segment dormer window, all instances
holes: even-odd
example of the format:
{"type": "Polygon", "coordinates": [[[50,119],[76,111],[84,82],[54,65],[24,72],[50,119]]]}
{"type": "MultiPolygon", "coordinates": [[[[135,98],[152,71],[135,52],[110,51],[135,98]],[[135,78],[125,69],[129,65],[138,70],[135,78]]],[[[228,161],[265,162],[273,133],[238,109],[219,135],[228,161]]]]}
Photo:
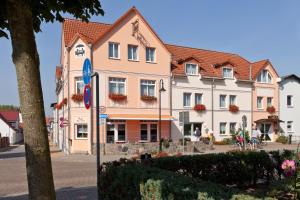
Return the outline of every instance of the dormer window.
{"type": "Polygon", "coordinates": [[[187,63],[185,65],[185,73],[188,75],[197,75],[198,73],[198,66],[197,64],[187,63]]]}
{"type": "Polygon", "coordinates": [[[262,83],[272,83],[272,77],[268,70],[262,70],[260,74],[259,74],[257,78],[257,82],[262,83]]]}
{"type": "Polygon", "coordinates": [[[233,79],[233,69],[228,67],[223,67],[223,78],[233,79]]]}

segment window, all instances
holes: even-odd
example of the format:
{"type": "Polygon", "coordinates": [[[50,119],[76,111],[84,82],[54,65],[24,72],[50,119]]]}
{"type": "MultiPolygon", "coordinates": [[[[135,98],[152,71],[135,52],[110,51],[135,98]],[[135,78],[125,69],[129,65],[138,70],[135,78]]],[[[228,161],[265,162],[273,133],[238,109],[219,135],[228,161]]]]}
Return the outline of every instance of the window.
{"type": "Polygon", "coordinates": [[[293,121],[287,121],[287,132],[293,132],[293,121]]]}
{"type": "Polygon", "coordinates": [[[125,124],[118,124],[118,131],[117,129],[118,133],[118,141],[125,141],[126,136],[124,135],[126,135],[126,131],[125,124]]]}
{"type": "Polygon", "coordinates": [[[267,71],[269,70],[262,70],[262,72],[258,75],[257,80],[257,82],[262,83],[272,83],[272,78],[269,72],[267,71]]]}
{"type": "Polygon", "coordinates": [[[226,108],[226,95],[220,95],[220,105],[219,103],[220,107],[221,108],[226,108]]]}
{"type": "Polygon", "coordinates": [[[195,105],[202,104],[202,94],[198,93],[196,93],[195,96],[195,105]]]}
{"type": "Polygon", "coordinates": [[[229,105],[236,105],[236,95],[230,95],[229,101],[229,105]]]}
{"type": "Polygon", "coordinates": [[[257,97],[257,108],[259,109],[263,109],[263,97],[257,97]]]}
{"type": "Polygon", "coordinates": [[[76,88],[76,94],[83,94],[84,92],[84,83],[82,77],[77,77],[75,78],[76,88]]]}
{"type": "Polygon", "coordinates": [[[273,98],[272,97],[268,97],[267,100],[267,107],[271,107],[273,105],[272,100],[273,102],[273,98]]]}
{"type": "Polygon", "coordinates": [[[151,63],[155,62],[155,48],[146,47],[146,62],[153,62],[151,63]]]}
{"type": "Polygon", "coordinates": [[[292,95],[288,95],[287,98],[287,105],[288,107],[292,107],[293,105],[293,96],[292,95]]]}
{"type": "Polygon", "coordinates": [[[220,134],[225,134],[226,132],[226,123],[222,123],[224,122],[220,123],[220,134]]]}
{"type": "Polygon", "coordinates": [[[109,77],[109,93],[112,94],[121,94],[125,95],[125,80],[127,79],[123,78],[115,78],[111,77],[110,79],[109,77]]]}
{"type": "Polygon", "coordinates": [[[150,141],[153,142],[157,142],[157,124],[150,124],[150,141]]]}
{"type": "Polygon", "coordinates": [[[183,106],[186,107],[191,107],[191,93],[184,93],[183,96],[183,106]]]}
{"type": "Polygon", "coordinates": [[[151,80],[141,80],[141,96],[155,96],[155,81],[151,80]]]}
{"type": "Polygon", "coordinates": [[[83,44],[78,44],[77,46],[76,44],[75,51],[75,56],[78,57],[84,57],[85,55],[85,48],[83,44]]]}
{"type": "Polygon", "coordinates": [[[198,65],[196,64],[187,63],[186,65],[185,63],[185,71],[187,75],[197,75],[198,73],[198,65]]]}
{"type": "Polygon", "coordinates": [[[148,133],[147,124],[141,124],[140,127],[140,140],[145,141],[149,140],[148,139],[148,133]]]}
{"type": "Polygon", "coordinates": [[[114,135],[115,129],[114,126],[115,128],[114,124],[107,124],[107,143],[114,143],[114,135]]]}
{"type": "Polygon", "coordinates": [[[75,126],[77,127],[76,134],[76,139],[78,138],[82,139],[83,138],[87,138],[88,136],[88,132],[87,125],[85,124],[79,124],[75,126]]]}
{"type": "Polygon", "coordinates": [[[184,127],[184,136],[189,136],[194,135],[196,128],[197,128],[197,126],[200,131],[200,137],[201,135],[202,124],[200,123],[188,123],[190,124],[185,124],[184,127]]]}
{"type": "Polygon", "coordinates": [[[114,43],[110,42],[109,45],[109,58],[118,59],[119,59],[119,45],[118,43],[114,43]]]}
{"type": "Polygon", "coordinates": [[[138,56],[137,54],[138,50],[138,46],[134,45],[128,45],[128,60],[138,61],[136,60],[138,60],[138,56]]]}
{"type": "Polygon", "coordinates": [[[232,79],[233,77],[233,69],[231,68],[224,67],[223,70],[223,78],[228,78],[232,79]]]}
{"type": "Polygon", "coordinates": [[[235,134],[236,130],[236,123],[234,122],[235,123],[230,123],[230,134],[235,134]]]}

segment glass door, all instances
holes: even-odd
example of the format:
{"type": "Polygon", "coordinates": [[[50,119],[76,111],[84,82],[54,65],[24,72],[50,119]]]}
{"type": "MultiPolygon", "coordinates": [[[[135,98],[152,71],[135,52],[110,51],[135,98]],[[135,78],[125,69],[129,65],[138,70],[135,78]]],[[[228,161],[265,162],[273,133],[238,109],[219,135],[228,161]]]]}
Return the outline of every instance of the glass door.
{"type": "Polygon", "coordinates": [[[272,133],[271,128],[271,124],[269,123],[262,123],[260,127],[260,129],[261,133],[262,133],[260,137],[261,137],[262,140],[266,141],[270,141],[271,139],[271,137],[270,137],[272,133]]]}

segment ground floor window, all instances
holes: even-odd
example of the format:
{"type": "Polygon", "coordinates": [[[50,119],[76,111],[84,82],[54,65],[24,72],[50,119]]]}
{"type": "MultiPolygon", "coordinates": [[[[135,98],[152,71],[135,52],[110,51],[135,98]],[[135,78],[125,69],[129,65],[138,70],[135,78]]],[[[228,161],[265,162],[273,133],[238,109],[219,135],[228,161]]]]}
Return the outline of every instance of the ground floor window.
{"type": "Polygon", "coordinates": [[[271,126],[271,124],[269,123],[263,123],[261,124],[260,125],[260,130],[262,134],[261,135],[261,139],[264,140],[271,140],[270,135],[269,137],[271,126]]]}
{"type": "Polygon", "coordinates": [[[230,134],[235,134],[236,130],[236,124],[238,123],[232,122],[230,124],[230,134]]]}
{"type": "Polygon", "coordinates": [[[125,121],[121,120],[117,121],[108,121],[107,124],[107,131],[106,129],[107,135],[107,143],[122,142],[126,141],[126,125],[125,121]]]}
{"type": "Polygon", "coordinates": [[[197,127],[200,131],[200,137],[201,135],[202,123],[190,123],[188,124],[184,124],[184,136],[190,136],[194,135],[196,129],[197,127]]]}
{"type": "Polygon", "coordinates": [[[157,142],[158,127],[157,122],[157,121],[141,121],[140,128],[140,140],[143,141],[149,141],[150,139],[150,142],[157,142]]]}
{"type": "Polygon", "coordinates": [[[88,136],[88,131],[87,124],[77,124],[76,126],[75,124],[76,139],[86,139],[88,136]]]}
{"type": "Polygon", "coordinates": [[[220,134],[223,135],[226,133],[226,123],[222,122],[221,124],[220,122],[220,134]]]}

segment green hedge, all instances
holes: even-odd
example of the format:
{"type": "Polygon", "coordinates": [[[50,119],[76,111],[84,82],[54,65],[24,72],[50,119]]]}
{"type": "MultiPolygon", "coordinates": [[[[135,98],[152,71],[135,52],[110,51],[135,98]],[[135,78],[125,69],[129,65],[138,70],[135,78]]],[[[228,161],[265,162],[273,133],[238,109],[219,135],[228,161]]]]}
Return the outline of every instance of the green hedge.
{"type": "Polygon", "coordinates": [[[111,166],[101,172],[100,186],[101,194],[101,199],[114,200],[122,199],[123,200],[133,200],[137,199],[150,200],[185,200],[183,199],[190,200],[194,199],[203,200],[234,200],[243,199],[251,200],[262,199],[260,198],[244,194],[238,190],[209,182],[202,181],[189,177],[176,174],[168,171],[155,168],[151,168],[138,164],[128,164],[121,166],[111,166]]]}

